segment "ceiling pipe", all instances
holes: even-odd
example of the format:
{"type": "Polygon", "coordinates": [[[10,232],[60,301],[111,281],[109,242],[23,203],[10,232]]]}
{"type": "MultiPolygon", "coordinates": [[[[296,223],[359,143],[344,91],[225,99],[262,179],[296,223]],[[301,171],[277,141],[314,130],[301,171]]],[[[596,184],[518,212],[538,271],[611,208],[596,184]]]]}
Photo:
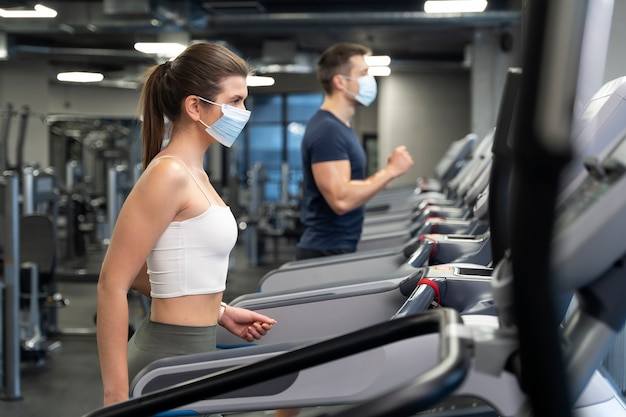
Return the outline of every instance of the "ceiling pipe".
{"type": "Polygon", "coordinates": [[[106,49],[96,48],[57,47],[32,45],[15,45],[11,47],[11,52],[24,55],[44,55],[57,56],[61,55],[70,56],[94,56],[118,59],[136,60],[138,62],[147,62],[151,60],[147,55],[135,50],[106,49]]]}
{"type": "MultiPolygon", "coordinates": [[[[263,33],[290,30],[317,30],[338,25],[342,27],[361,28],[365,26],[385,26],[413,28],[417,31],[449,26],[477,27],[494,27],[519,23],[521,19],[521,11],[490,11],[479,13],[435,14],[412,11],[378,12],[255,13],[237,13],[229,14],[191,13],[185,18],[179,17],[176,24],[170,20],[166,22],[159,20],[155,13],[151,16],[124,18],[115,15],[91,14],[83,11],[79,6],[78,10],[68,11],[69,20],[64,24],[75,29],[89,27],[94,27],[97,32],[105,33],[109,31],[144,33],[156,33],[160,30],[181,30],[195,32],[211,31],[228,34],[263,30],[263,33]]],[[[7,33],[36,33],[57,32],[61,30],[57,24],[50,22],[36,26],[24,24],[18,21],[5,22],[7,33]]]]}
{"type": "Polygon", "coordinates": [[[480,27],[491,27],[518,23],[521,19],[520,11],[491,11],[480,13],[439,14],[428,14],[424,12],[400,12],[362,12],[328,13],[278,13],[256,14],[219,14],[206,16],[206,25],[192,26],[196,30],[208,29],[224,33],[263,30],[277,31],[299,29],[315,29],[332,27],[338,25],[354,27],[375,26],[413,27],[417,31],[427,29],[444,24],[455,26],[480,27]]]}

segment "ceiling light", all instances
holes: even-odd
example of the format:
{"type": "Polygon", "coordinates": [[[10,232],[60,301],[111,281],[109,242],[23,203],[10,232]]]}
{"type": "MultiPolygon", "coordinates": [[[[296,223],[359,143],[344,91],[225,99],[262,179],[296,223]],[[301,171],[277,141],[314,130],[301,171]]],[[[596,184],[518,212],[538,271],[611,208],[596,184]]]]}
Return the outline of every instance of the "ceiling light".
{"type": "Polygon", "coordinates": [[[5,18],[53,18],[57,16],[56,10],[50,8],[40,4],[36,4],[33,10],[10,9],[6,9],[0,8],[0,17],[5,18]]]}
{"type": "Polygon", "coordinates": [[[134,44],[134,47],[137,51],[148,54],[153,54],[165,57],[169,57],[172,58],[177,56],[185,50],[186,47],[187,46],[179,43],[169,42],[139,42],[134,44]]]}
{"type": "Polygon", "coordinates": [[[284,73],[303,74],[307,74],[313,72],[314,70],[313,66],[306,64],[270,64],[266,65],[262,65],[254,66],[254,70],[258,73],[270,74],[273,73],[284,73]]]}
{"type": "Polygon", "coordinates": [[[424,11],[427,13],[457,13],[478,12],[482,12],[486,9],[488,1],[484,0],[427,0],[424,5],[424,11]]]}
{"type": "Polygon", "coordinates": [[[391,57],[384,55],[380,56],[365,56],[365,61],[367,65],[371,67],[374,66],[389,66],[391,61],[391,57]]]}
{"type": "Polygon", "coordinates": [[[368,72],[369,75],[376,76],[389,76],[391,72],[391,71],[390,67],[384,66],[385,67],[381,66],[377,67],[369,67],[368,72]]]}
{"type": "Polygon", "coordinates": [[[57,80],[65,82],[71,82],[86,83],[99,82],[103,80],[104,78],[103,74],[99,73],[89,72],[64,72],[57,74],[57,80]]]}
{"type": "Polygon", "coordinates": [[[247,79],[247,86],[250,87],[271,86],[274,85],[275,81],[273,77],[263,76],[248,76],[247,79]]]}
{"type": "Polygon", "coordinates": [[[7,34],[3,32],[0,32],[0,61],[8,59],[9,55],[8,56],[8,51],[7,34]]]}

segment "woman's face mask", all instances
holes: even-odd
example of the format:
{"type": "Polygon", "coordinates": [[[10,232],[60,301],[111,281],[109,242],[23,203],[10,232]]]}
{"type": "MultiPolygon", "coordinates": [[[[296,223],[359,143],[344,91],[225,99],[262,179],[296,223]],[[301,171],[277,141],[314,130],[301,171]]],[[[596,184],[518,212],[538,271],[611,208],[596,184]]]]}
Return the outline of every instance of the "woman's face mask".
{"type": "Polygon", "coordinates": [[[206,127],[205,131],[224,146],[231,147],[242,131],[250,117],[251,112],[248,110],[240,109],[230,105],[216,103],[204,98],[196,96],[201,100],[214,105],[221,106],[222,115],[216,122],[209,126],[201,120],[198,120],[206,127]]]}

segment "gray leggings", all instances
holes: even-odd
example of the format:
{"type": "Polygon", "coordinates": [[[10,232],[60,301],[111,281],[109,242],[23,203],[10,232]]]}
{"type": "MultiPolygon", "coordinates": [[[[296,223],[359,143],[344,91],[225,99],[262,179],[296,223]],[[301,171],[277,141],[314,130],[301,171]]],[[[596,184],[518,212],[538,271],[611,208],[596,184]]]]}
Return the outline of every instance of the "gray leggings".
{"type": "Polygon", "coordinates": [[[199,327],[174,325],[152,322],[147,315],[128,342],[128,359],[129,379],[131,383],[136,375],[146,366],[156,360],[168,357],[190,354],[207,352],[216,350],[216,326],[199,327]]]}

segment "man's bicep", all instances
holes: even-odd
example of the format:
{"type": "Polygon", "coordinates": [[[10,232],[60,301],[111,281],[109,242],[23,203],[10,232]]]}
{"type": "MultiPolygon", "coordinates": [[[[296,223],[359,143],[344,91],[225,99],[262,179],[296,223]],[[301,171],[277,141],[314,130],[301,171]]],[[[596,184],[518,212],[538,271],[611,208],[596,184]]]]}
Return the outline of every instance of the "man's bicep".
{"type": "Polygon", "coordinates": [[[350,181],[350,162],[347,160],[338,160],[334,161],[319,162],[312,164],[312,171],[315,182],[318,188],[328,203],[332,205],[332,200],[340,198],[343,193],[345,188],[350,181]]]}

